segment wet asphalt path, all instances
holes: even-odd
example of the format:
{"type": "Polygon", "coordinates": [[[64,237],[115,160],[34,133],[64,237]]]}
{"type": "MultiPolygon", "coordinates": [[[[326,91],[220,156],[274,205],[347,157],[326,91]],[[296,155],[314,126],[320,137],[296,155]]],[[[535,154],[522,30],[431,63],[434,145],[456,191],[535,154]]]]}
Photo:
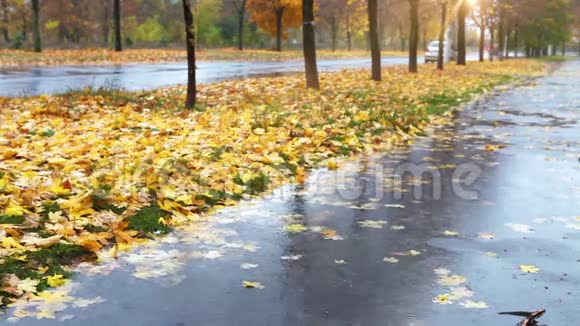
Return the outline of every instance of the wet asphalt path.
{"type": "MultiPolygon", "coordinates": [[[[403,146],[381,156],[343,163],[338,171],[320,170],[312,175],[305,186],[286,186],[266,198],[231,208],[165,238],[161,246],[145,248],[95,267],[82,267],[71,295],[84,298],[102,297],[102,303],[59,312],[56,318],[69,317],[62,325],[410,325],[515,325],[520,318],[496,315],[501,311],[548,309],[541,321],[547,326],[576,326],[580,303],[580,135],[578,120],[580,111],[580,61],[565,64],[551,76],[529,85],[496,93],[460,111],[453,122],[438,126],[409,146],[403,146]],[[425,173],[426,178],[396,177],[399,168],[411,162],[430,171],[441,171],[441,196],[437,199],[433,174],[425,173]],[[481,173],[475,182],[463,190],[476,192],[476,198],[453,190],[453,180],[467,181],[454,173],[458,167],[481,173]],[[433,298],[445,293],[460,294],[451,304],[434,303],[433,298]],[[284,229],[287,224],[303,224],[308,230],[294,234],[284,229]],[[245,280],[261,282],[264,289],[246,289],[241,286],[245,280]],[[536,275],[519,271],[520,265],[533,265],[541,269],[536,275]],[[414,185],[422,185],[423,195],[413,195],[414,185]],[[384,257],[399,259],[397,263],[385,262],[384,257]],[[480,306],[485,302],[486,310],[463,306],[480,306]],[[492,145],[495,151],[486,151],[486,145],[492,145]]],[[[13,325],[55,325],[55,320],[19,320],[13,325]]]]}

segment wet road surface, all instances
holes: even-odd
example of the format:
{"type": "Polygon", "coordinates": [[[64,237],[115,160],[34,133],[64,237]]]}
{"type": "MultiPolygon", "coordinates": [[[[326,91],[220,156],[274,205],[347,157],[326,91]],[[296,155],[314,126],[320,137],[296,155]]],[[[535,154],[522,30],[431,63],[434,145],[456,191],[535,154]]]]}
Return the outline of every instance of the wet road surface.
{"type": "MultiPolygon", "coordinates": [[[[55,314],[61,325],[439,325],[515,325],[521,318],[496,314],[501,311],[548,309],[541,323],[550,326],[576,325],[580,296],[580,135],[578,121],[580,110],[580,61],[566,63],[551,76],[526,86],[496,93],[458,112],[454,120],[431,129],[428,136],[378,157],[366,157],[342,163],[338,171],[319,170],[302,186],[285,186],[266,198],[228,209],[162,239],[162,245],[146,247],[95,266],[81,266],[76,284],[69,286],[71,297],[90,299],[87,308],[69,308],[55,314]],[[242,288],[242,281],[261,282],[263,289],[242,288]],[[520,271],[521,264],[540,268],[539,273],[531,274],[520,271]],[[434,298],[442,294],[451,301],[447,305],[433,302],[434,298]],[[403,172],[404,170],[426,171],[423,178],[403,172]],[[469,176],[478,176],[472,184],[469,176]]],[[[13,325],[55,325],[55,320],[23,318],[13,325]]]]}
{"type": "MultiPolygon", "coordinates": [[[[133,90],[149,89],[187,83],[187,63],[161,63],[159,64],[131,64],[116,66],[71,66],[43,67],[19,69],[0,69],[0,96],[17,96],[61,93],[69,90],[103,86],[133,90]]],[[[232,79],[301,72],[304,70],[303,61],[299,60],[292,61],[268,62],[198,62],[197,79],[198,83],[209,83],[232,79]]],[[[335,60],[319,60],[319,67],[320,71],[335,71],[348,68],[364,68],[370,66],[370,59],[337,59],[335,60]]],[[[387,66],[407,63],[407,57],[385,57],[382,61],[383,65],[387,66]]]]}

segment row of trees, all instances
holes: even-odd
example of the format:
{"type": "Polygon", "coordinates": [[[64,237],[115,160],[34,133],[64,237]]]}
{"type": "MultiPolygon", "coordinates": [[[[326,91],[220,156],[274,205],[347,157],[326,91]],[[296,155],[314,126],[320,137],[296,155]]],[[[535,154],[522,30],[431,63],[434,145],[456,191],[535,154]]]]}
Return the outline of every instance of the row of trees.
{"type": "MultiPolygon", "coordinates": [[[[123,0],[118,2],[113,0],[96,1],[92,0],[38,0],[41,16],[40,28],[45,42],[57,47],[68,46],[76,47],[91,45],[105,45],[115,43],[114,29],[116,13],[122,12],[120,23],[123,27],[121,40],[124,45],[138,44],[142,46],[177,44],[184,40],[182,29],[182,9],[181,2],[177,0],[123,0]]],[[[237,1],[223,0],[201,0],[192,2],[197,19],[196,24],[199,43],[210,46],[230,45],[237,32],[236,8],[246,10],[247,0],[240,1],[241,6],[236,7],[237,1]]],[[[0,0],[0,45],[18,48],[31,41],[33,12],[32,0],[0,0]]],[[[267,37],[266,32],[258,31],[255,24],[249,24],[247,15],[243,18],[244,26],[249,31],[246,41],[255,44],[261,43],[260,38],[267,37]]]]}
{"type": "MultiPolygon", "coordinates": [[[[436,0],[441,10],[439,33],[438,69],[444,69],[444,53],[445,35],[451,24],[457,23],[457,65],[466,65],[466,20],[470,12],[477,16],[474,20],[479,22],[479,27],[483,31],[480,36],[480,60],[484,61],[482,56],[484,44],[485,28],[492,26],[490,32],[493,47],[494,26],[498,27],[500,61],[506,48],[506,38],[514,29],[516,33],[529,30],[537,30],[540,34],[538,42],[532,43],[536,38],[526,38],[526,48],[533,49],[549,44],[557,44],[568,39],[570,35],[566,32],[569,28],[570,18],[566,11],[571,8],[567,0],[532,0],[543,9],[522,16],[522,9],[530,9],[530,4],[520,0],[475,0],[471,2],[464,0],[436,0]],[[448,4],[453,4],[452,20],[448,20],[448,4]],[[542,25],[553,21],[551,26],[542,25]]],[[[303,36],[303,46],[307,88],[320,88],[316,61],[315,14],[316,9],[314,0],[248,0],[248,4],[254,20],[262,28],[276,36],[276,49],[280,50],[284,30],[283,26],[291,26],[301,16],[303,36]]],[[[372,61],[372,80],[381,82],[381,49],[379,39],[379,0],[358,1],[354,0],[346,0],[347,5],[366,4],[369,33],[369,43],[372,61]]],[[[184,0],[189,68],[188,93],[186,107],[191,109],[195,104],[195,49],[192,10],[188,0],[184,0]]],[[[409,18],[410,22],[409,39],[409,73],[416,73],[418,69],[417,65],[420,24],[420,8],[421,0],[407,0],[409,4],[409,18]]],[[[237,2],[238,11],[242,18],[244,13],[243,2],[237,2]]],[[[331,22],[335,22],[337,13],[331,17],[331,22]]],[[[240,50],[243,47],[240,36],[240,50]]],[[[240,34],[244,30],[240,27],[240,34]]]]}
{"type": "MultiPolygon", "coordinates": [[[[184,41],[181,3],[176,0],[123,0],[119,2],[112,0],[39,0],[40,19],[39,26],[44,44],[57,47],[108,46],[119,42],[121,46],[166,46],[170,44],[180,44],[184,41]],[[115,38],[115,21],[122,25],[122,35],[115,38]],[[114,20],[115,13],[123,12],[119,20],[114,20]]],[[[297,45],[301,43],[301,0],[192,0],[196,22],[196,43],[203,47],[226,46],[236,46],[242,50],[246,45],[253,47],[268,47],[273,38],[273,48],[280,50],[284,44],[297,45]]],[[[417,13],[418,28],[417,36],[423,48],[430,41],[438,38],[442,0],[378,0],[377,5],[377,29],[381,48],[406,50],[413,43],[409,31],[413,22],[409,15],[410,11],[417,13]]],[[[317,42],[320,46],[335,49],[370,48],[368,35],[369,27],[367,11],[367,0],[316,0],[315,5],[317,42]]],[[[32,44],[33,19],[32,0],[0,0],[0,46],[17,48],[32,44]]],[[[516,20],[510,12],[515,12],[522,18],[519,27],[536,26],[530,29],[521,29],[518,36],[521,44],[529,37],[530,48],[539,43],[537,28],[551,25],[540,18],[533,24],[524,17],[534,17],[546,14],[545,8],[549,1],[531,0],[505,0],[507,21],[506,30],[513,39],[516,20]]],[[[499,13],[497,0],[474,0],[476,6],[469,6],[467,16],[479,26],[483,18],[486,31],[492,27],[497,40],[499,13]]],[[[468,28],[466,38],[467,46],[477,46],[478,36],[473,28],[468,28]]],[[[455,19],[457,0],[447,0],[448,19],[455,19]]],[[[567,7],[568,0],[551,2],[567,7]]]]}
{"type": "Polygon", "coordinates": [[[510,51],[514,51],[516,56],[522,45],[526,56],[532,56],[547,55],[549,47],[554,50],[560,46],[563,54],[566,50],[566,45],[576,33],[576,37],[580,40],[580,28],[578,19],[580,12],[580,0],[572,3],[568,0],[530,0],[526,1],[514,0],[477,0],[477,8],[472,13],[472,20],[479,29],[479,60],[483,62],[485,55],[484,48],[485,44],[486,30],[490,38],[490,43],[493,47],[497,41],[497,46],[492,48],[489,53],[492,61],[495,54],[501,61],[510,51]]]}
{"type": "MultiPolygon", "coordinates": [[[[40,29],[44,41],[54,46],[80,46],[113,44],[120,41],[125,45],[138,44],[142,46],[178,44],[183,42],[181,2],[174,0],[107,0],[103,1],[85,0],[36,0],[38,11],[33,10],[32,0],[0,0],[0,43],[7,47],[22,47],[24,42],[30,42],[33,29],[32,21],[34,12],[40,12],[40,29]],[[123,25],[121,37],[112,32],[117,25],[123,25]]],[[[302,22],[302,7],[301,0],[278,0],[274,1],[254,0],[192,0],[196,22],[197,43],[203,46],[211,46],[237,45],[241,50],[247,42],[254,47],[265,47],[270,37],[275,35],[276,48],[281,50],[284,40],[299,38],[297,33],[302,22]]],[[[364,43],[366,23],[358,23],[364,16],[362,10],[361,1],[347,4],[347,1],[334,0],[317,3],[315,9],[318,16],[327,12],[335,18],[334,33],[337,41],[336,31],[342,24],[338,9],[342,6],[329,6],[328,4],[344,2],[344,9],[352,10],[357,15],[349,15],[343,19],[349,22],[349,48],[353,47],[353,39],[360,45],[364,43]]]]}
{"type": "MultiPolygon", "coordinates": [[[[115,43],[114,17],[116,12],[121,12],[122,37],[120,38],[123,46],[166,46],[170,44],[181,44],[184,39],[183,32],[182,6],[180,0],[120,0],[119,10],[115,10],[116,4],[115,0],[39,0],[40,26],[43,43],[56,47],[109,46],[115,43]]],[[[197,17],[196,28],[199,44],[210,46],[218,46],[231,45],[237,34],[237,20],[234,3],[230,0],[201,0],[192,2],[197,17]]],[[[0,46],[21,48],[32,42],[33,20],[32,0],[0,0],[0,46]]],[[[268,35],[253,24],[249,23],[247,14],[244,20],[244,26],[247,32],[245,41],[258,46],[268,35]]]]}
{"type": "MultiPolygon", "coordinates": [[[[134,43],[143,46],[177,44],[183,41],[181,15],[181,4],[175,0],[122,0],[119,11],[115,11],[114,0],[99,1],[87,0],[40,0],[41,22],[40,27],[44,42],[56,46],[94,46],[114,43],[113,24],[114,12],[122,12],[121,22],[123,26],[122,44],[130,45],[134,43]]],[[[286,40],[300,39],[301,13],[301,0],[266,1],[262,0],[192,0],[196,17],[196,31],[198,44],[209,47],[235,45],[242,49],[246,43],[254,47],[264,47],[268,45],[270,37],[274,37],[276,48],[286,40]],[[280,18],[279,26],[276,16],[280,18]]],[[[348,49],[368,47],[368,23],[365,0],[327,0],[315,2],[318,43],[335,50],[341,46],[348,49]]],[[[24,41],[31,41],[32,19],[31,0],[0,0],[0,31],[4,37],[0,37],[0,45],[20,47],[24,41]]],[[[406,49],[408,42],[407,0],[380,0],[378,4],[378,17],[379,39],[381,47],[406,49]]],[[[434,5],[420,7],[421,32],[420,36],[424,43],[436,36],[433,32],[435,14],[434,5]]]]}
{"type": "MultiPolygon", "coordinates": [[[[34,19],[32,3],[37,1],[41,14],[38,26],[45,42],[57,46],[77,46],[114,44],[117,48],[135,43],[143,46],[176,44],[183,43],[181,3],[175,0],[109,0],[103,1],[81,0],[0,0],[0,41],[6,46],[20,47],[31,40],[34,19]],[[114,32],[116,23],[123,26],[121,36],[114,32]],[[122,13],[120,19],[116,21],[116,13],[122,13]]],[[[192,0],[196,17],[196,42],[202,46],[214,46],[235,45],[242,50],[246,44],[256,47],[266,47],[271,36],[275,41],[274,49],[280,50],[286,39],[300,43],[301,9],[301,0],[192,0]]],[[[488,35],[491,30],[495,41],[504,40],[498,36],[500,26],[504,26],[506,36],[510,38],[512,49],[516,40],[536,52],[543,44],[553,42],[554,34],[570,38],[554,29],[560,28],[569,34],[574,30],[569,24],[570,8],[579,8],[577,3],[570,4],[569,0],[470,0],[474,6],[467,6],[467,16],[488,35]],[[500,15],[506,24],[499,25],[500,15]]],[[[411,38],[418,37],[424,48],[430,40],[437,39],[440,22],[441,7],[444,3],[449,11],[448,17],[454,19],[457,12],[457,0],[422,0],[418,1],[398,0],[378,0],[377,5],[377,26],[380,47],[405,50],[414,43],[411,38]],[[413,22],[419,22],[416,35],[408,33],[413,22]],[[408,12],[416,13],[415,20],[410,18],[408,12]]],[[[370,48],[368,33],[367,0],[317,0],[315,6],[318,44],[335,50],[340,47],[351,49],[355,47],[370,48]]],[[[466,42],[471,46],[476,46],[479,38],[472,29],[467,29],[466,42]]]]}

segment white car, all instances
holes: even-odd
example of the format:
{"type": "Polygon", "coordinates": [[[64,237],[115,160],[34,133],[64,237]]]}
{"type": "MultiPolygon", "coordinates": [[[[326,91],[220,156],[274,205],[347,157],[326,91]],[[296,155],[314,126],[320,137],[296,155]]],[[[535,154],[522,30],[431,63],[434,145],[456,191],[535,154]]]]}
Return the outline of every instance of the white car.
{"type": "MultiPolygon", "coordinates": [[[[437,62],[438,58],[439,48],[439,41],[432,41],[425,50],[425,63],[433,62],[437,62]]],[[[456,51],[452,51],[450,58],[450,60],[455,61],[457,58],[457,53],[456,51]]],[[[443,47],[444,49],[446,45],[445,42],[443,47]]]]}

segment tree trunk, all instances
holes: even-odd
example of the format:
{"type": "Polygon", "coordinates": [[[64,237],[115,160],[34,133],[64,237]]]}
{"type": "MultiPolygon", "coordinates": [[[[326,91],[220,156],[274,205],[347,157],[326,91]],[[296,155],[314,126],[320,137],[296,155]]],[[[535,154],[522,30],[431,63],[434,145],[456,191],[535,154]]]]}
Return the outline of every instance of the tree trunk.
{"type": "Polygon", "coordinates": [[[40,7],[39,0],[32,0],[33,18],[34,50],[36,52],[42,52],[41,36],[40,25],[40,7]]]}
{"type": "MultiPolygon", "coordinates": [[[[378,0],[377,3],[377,33],[379,48],[382,49],[384,45],[384,41],[383,43],[384,37],[383,24],[381,12],[382,5],[384,1],[382,0],[378,0]]],[[[371,39],[367,38],[369,42],[369,49],[370,47],[370,40],[371,39]]]]}
{"type": "Polygon", "coordinates": [[[480,29],[479,44],[479,62],[484,62],[485,58],[485,25],[482,25],[480,29]]]}
{"type": "Polygon", "coordinates": [[[425,49],[428,47],[428,38],[427,40],[428,34],[427,36],[428,31],[425,24],[422,25],[425,26],[422,30],[423,30],[422,42],[423,44],[422,48],[425,49]]]}
{"type": "Polygon", "coordinates": [[[507,31],[506,34],[506,38],[505,36],[506,41],[504,53],[504,57],[507,58],[509,58],[509,50],[511,43],[511,31],[507,31]]]}
{"type": "Polygon", "coordinates": [[[28,22],[26,13],[23,13],[21,17],[20,16],[21,20],[20,31],[22,38],[23,41],[27,41],[28,39],[28,34],[27,29],[29,25],[29,22],[28,22]]]}
{"type": "Polygon", "coordinates": [[[303,7],[303,48],[306,72],[307,88],[311,88],[320,89],[316,57],[316,48],[314,24],[315,20],[314,13],[314,0],[302,0],[303,7]]]}
{"type": "Polygon", "coordinates": [[[346,17],[347,41],[347,48],[349,52],[352,50],[352,37],[350,23],[350,14],[348,13],[347,12],[346,17]]]}
{"type": "Polygon", "coordinates": [[[115,51],[119,52],[122,51],[122,43],[121,22],[121,0],[114,0],[114,18],[115,40],[115,51]]]}
{"type": "Polygon", "coordinates": [[[409,56],[409,66],[408,68],[410,73],[417,73],[417,55],[419,39],[419,0],[409,0],[410,6],[410,12],[411,28],[410,33],[409,56]]]}
{"type": "Polygon", "coordinates": [[[465,23],[467,12],[467,0],[462,0],[459,8],[458,19],[458,50],[457,65],[466,65],[466,27],[465,23]]]}
{"type": "Polygon", "coordinates": [[[437,69],[442,70],[444,69],[444,48],[445,36],[447,25],[446,27],[447,17],[447,0],[441,0],[441,16],[439,36],[438,60],[437,61],[437,69]]]}
{"type": "Polygon", "coordinates": [[[479,24],[480,32],[479,38],[480,36],[479,43],[479,61],[484,63],[485,59],[485,41],[486,19],[486,15],[488,15],[488,7],[487,0],[481,0],[480,3],[480,20],[479,24]]]}
{"type": "Polygon", "coordinates": [[[485,23],[483,17],[480,22],[480,26],[479,45],[479,62],[484,62],[485,58],[485,23]]]}
{"type": "Polygon", "coordinates": [[[332,47],[332,51],[335,52],[337,47],[337,25],[336,16],[333,15],[331,19],[331,37],[332,47]]]}
{"type": "Polygon", "coordinates": [[[276,10],[276,51],[281,52],[282,50],[282,27],[283,29],[282,22],[284,12],[284,8],[280,8],[276,10]]]}
{"type": "Polygon", "coordinates": [[[518,58],[519,52],[519,32],[516,24],[516,28],[514,32],[514,42],[513,40],[514,46],[514,50],[515,58],[518,58]]]}
{"type": "Polygon", "coordinates": [[[236,8],[238,12],[238,20],[239,18],[238,25],[238,49],[243,52],[244,46],[243,37],[245,13],[247,0],[242,0],[241,5],[240,3],[240,8],[236,8]]]}
{"type": "Polygon", "coordinates": [[[8,22],[8,8],[6,0],[1,0],[0,4],[1,4],[2,11],[3,15],[2,18],[3,27],[1,30],[5,43],[9,43],[11,41],[8,29],[7,30],[8,22]]]}
{"type": "Polygon", "coordinates": [[[375,81],[381,81],[381,56],[379,44],[378,33],[377,29],[378,25],[378,5],[377,0],[368,0],[369,31],[370,45],[371,49],[372,63],[372,79],[375,81]]]}
{"type": "Polygon", "coordinates": [[[239,18],[238,27],[238,50],[243,51],[244,47],[243,38],[244,18],[244,12],[240,12],[239,15],[238,20],[239,18]]]}
{"type": "Polygon", "coordinates": [[[489,27],[490,37],[490,46],[489,59],[490,61],[494,61],[495,43],[495,30],[493,25],[492,23],[489,27]]]}
{"type": "Polygon", "coordinates": [[[562,45],[562,56],[566,56],[566,46],[567,46],[566,42],[563,42],[562,45]]]}
{"type": "Polygon", "coordinates": [[[11,40],[7,29],[5,28],[3,28],[2,31],[2,33],[4,40],[5,43],[9,43],[11,40]]]}
{"type": "Polygon", "coordinates": [[[186,96],[186,109],[190,110],[196,105],[196,66],[195,43],[196,45],[195,36],[195,27],[193,13],[193,8],[191,4],[191,0],[183,0],[183,6],[185,22],[187,51],[188,71],[187,98],[186,96]]]}
{"type": "Polygon", "coordinates": [[[109,13],[109,1],[105,1],[103,4],[103,23],[102,27],[103,39],[103,44],[108,44],[109,40],[110,29],[109,20],[110,20],[109,13]]]}
{"type": "Polygon", "coordinates": [[[500,6],[499,13],[499,18],[498,39],[499,37],[498,44],[498,57],[499,61],[503,61],[504,57],[505,45],[505,10],[503,5],[501,1],[499,1],[498,5],[500,6]]]}

